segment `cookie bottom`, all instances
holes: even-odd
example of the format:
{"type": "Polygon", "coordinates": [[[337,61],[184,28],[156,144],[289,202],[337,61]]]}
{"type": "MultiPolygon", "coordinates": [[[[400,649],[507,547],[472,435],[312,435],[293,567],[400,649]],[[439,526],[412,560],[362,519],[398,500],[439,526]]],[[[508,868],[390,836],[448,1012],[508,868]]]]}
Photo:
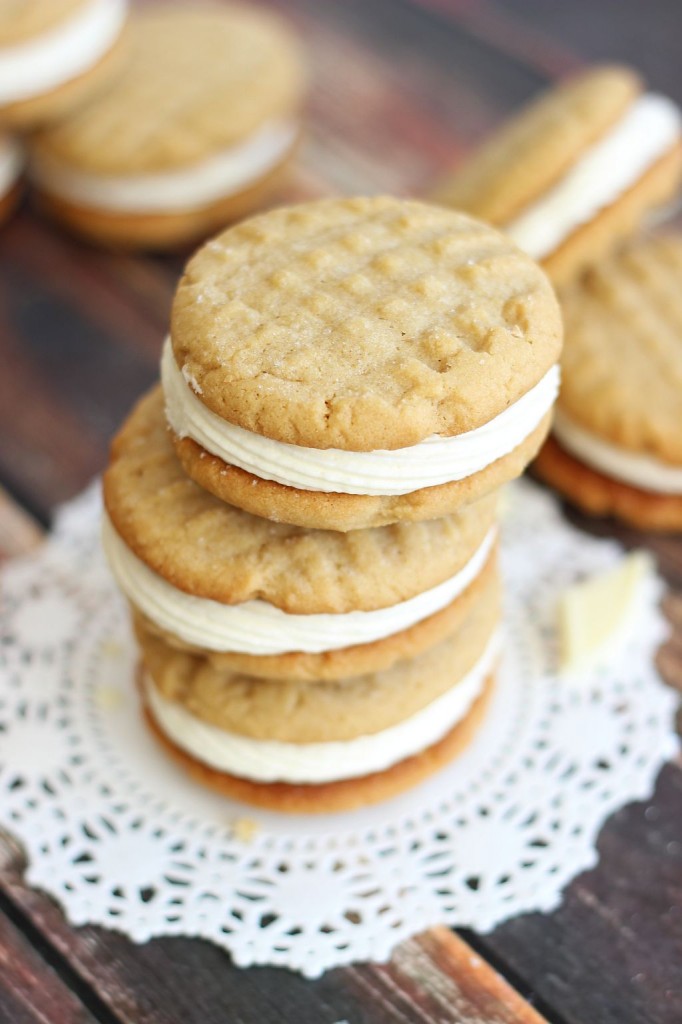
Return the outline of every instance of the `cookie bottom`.
{"type": "Polygon", "coordinates": [[[465,718],[455,725],[438,743],[384,771],[357,778],[316,785],[277,783],[259,783],[215,770],[197,760],[177,746],[161,731],[145,704],[144,711],[147,724],[162,747],[194,780],[231,799],[262,808],[288,813],[330,813],[355,809],[389,799],[420,783],[458,756],[471,741],[485,717],[494,689],[494,676],[489,676],[483,691],[465,718]]]}
{"type": "Polygon", "coordinates": [[[554,437],[550,437],[541,450],[533,466],[534,473],[542,480],[553,487],[583,511],[596,516],[613,516],[639,529],[666,532],[676,532],[682,530],[682,495],[668,495],[645,491],[608,477],[581,462],[561,447],[554,437]]]}
{"type": "Polygon", "coordinates": [[[514,450],[478,472],[461,480],[396,496],[375,496],[305,491],[260,478],[242,469],[232,466],[208,452],[191,439],[172,436],[177,454],[186,473],[198,484],[222,500],[257,516],[306,528],[335,530],[341,532],[387,525],[398,522],[414,522],[435,519],[454,513],[520,475],[537,453],[549,430],[551,419],[551,411],[527,438],[514,450]]]}
{"type": "Polygon", "coordinates": [[[278,164],[248,188],[206,206],[178,213],[144,214],[127,214],[123,212],[112,212],[83,207],[42,190],[37,193],[39,206],[51,217],[86,240],[109,248],[123,250],[172,250],[202,239],[258,208],[273,195],[284,179],[295,145],[278,164]]]}
{"type": "Polygon", "coordinates": [[[4,127],[16,128],[22,130],[38,127],[47,122],[58,119],[68,114],[81,103],[105,88],[124,64],[129,43],[129,29],[124,28],[113,46],[93,65],[79,75],[44,93],[0,107],[0,123],[4,127]]]}
{"type": "Polygon", "coordinates": [[[678,188],[682,174],[682,143],[679,143],[662,156],[634,185],[609,206],[605,208],[589,222],[571,234],[560,247],[540,262],[555,286],[562,286],[575,279],[581,270],[597,262],[633,233],[650,211],[672,200],[678,188]]]}

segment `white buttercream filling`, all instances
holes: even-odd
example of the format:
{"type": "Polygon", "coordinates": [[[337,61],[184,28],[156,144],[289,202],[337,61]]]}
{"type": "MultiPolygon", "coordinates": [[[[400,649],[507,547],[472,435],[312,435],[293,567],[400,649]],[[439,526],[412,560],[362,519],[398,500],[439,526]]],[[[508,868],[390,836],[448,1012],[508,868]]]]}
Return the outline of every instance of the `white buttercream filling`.
{"type": "Polygon", "coordinates": [[[495,529],[490,530],[475,553],[462,569],[442,583],[410,599],[384,609],[332,614],[290,614],[263,600],[257,599],[231,605],[185,593],[172,585],[152,570],[129,549],[105,514],[103,522],[103,546],[113,573],[123,592],[144,615],[162,629],[190,644],[211,651],[234,652],[263,656],[295,652],[319,653],[377,641],[406,629],[446,607],[468,587],[482,570],[490,554],[496,535],[495,529]]]}
{"type": "Polygon", "coordinates": [[[106,211],[146,214],[175,212],[199,208],[242,191],[277,165],[291,148],[298,132],[298,123],[291,118],[268,122],[243,141],[196,164],[179,169],[147,174],[126,176],[100,176],[77,171],[47,156],[34,157],[30,169],[31,178],[45,191],[79,205],[106,211]]]}
{"type": "Polygon", "coordinates": [[[448,691],[411,717],[385,730],[348,741],[299,744],[277,741],[257,740],[220,729],[195,717],[182,706],[163,697],[149,679],[145,683],[146,700],[153,716],[164,733],[179,747],[201,762],[215,769],[262,783],[277,782],[319,784],[357,777],[385,770],[437,743],[467,714],[494,668],[500,647],[500,638],[496,632],[488,643],[482,655],[471,670],[448,691]]]}
{"type": "Polygon", "coordinates": [[[0,104],[7,104],[31,98],[57,87],[87,71],[109,50],[120,33],[125,20],[127,9],[127,0],[92,0],[82,8],[76,11],[68,20],[35,38],[12,46],[0,48],[0,104]]]}
{"type": "Polygon", "coordinates": [[[553,429],[559,443],[569,452],[588,465],[610,477],[644,490],[664,494],[682,494],[682,466],[676,467],[648,455],[634,453],[604,440],[579,425],[557,409],[553,429]]]}
{"type": "Polygon", "coordinates": [[[490,421],[472,431],[449,437],[433,436],[411,447],[385,451],[357,452],[335,449],[307,448],[273,440],[230,423],[215,414],[200,401],[177,366],[170,341],[166,340],[162,357],[161,372],[168,422],[176,435],[192,439],[213,455],[260,478],[307,491],[372,495],[398,495],[467,478],[511,452],[531,434],[554,403],[559,388],[559,366],[553,366],[540,381],[516,402],[490,421]]]}
{"type": "Polygon", "coordinates": [[[667,97],[656,94],[646,94],[635,101],[625,115],[607,135],[588,149],[562,179],[524,213],[505,227],[505,232],[522,249],[537,260],[547,256],[578,228],[588,222],[602,209],[610,205],[627,190],[661,157],[678,141],[682,132],[682,116],[677,106],[667,97]]]}
{"type": "Polygon", "coordinates": [[[20,176],[23,163],[23,156],[21,146],[13,138],[5,138],[0,140],[0,197],[5,195],[13,186],[20,176]]]}

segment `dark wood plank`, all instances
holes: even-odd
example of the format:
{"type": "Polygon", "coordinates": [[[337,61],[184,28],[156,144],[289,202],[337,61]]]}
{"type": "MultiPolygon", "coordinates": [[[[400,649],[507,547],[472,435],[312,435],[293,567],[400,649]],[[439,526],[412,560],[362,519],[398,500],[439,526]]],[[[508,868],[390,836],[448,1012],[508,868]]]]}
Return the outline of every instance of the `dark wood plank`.
{"type": "Polygon", "coordinates": [[[56,972],[45,963],[19,930],[4,916],[0,913],[0,1024],[94,1024],[95,1019],[73,993],[60,979],[56,972]]]}
{"type": "Polygon", "coordinates": [[[504,924],[484,940],[482,947],[524,978],[532,978],[535,991],[549,1004],[559,1009],[565,1024],[679,1024],[682,1015],[682,773],[678,766],[669,765],[662,771],[652,800],[626,807],[611,818],[599,838],[600,865],[573,882],[566,891],[561,907],[550,915],[533,914],[504,924]]]}
{"type": "Polygon", "coordinates": [[[680,8],[679,0],[652,0],[645,5],[639,0],[601,0],[591,3],[586,0],[440,0],[419,0],[429,5],[433,4],[466,21],[469,28],[488,41],[496,41],[532,66],[569,70],[572,56],[578,55],[586,61],[615,61],[629,63],[643,71],[652,87],[667,92],[679,102],[682,98],[679,52],[680,8]]]}

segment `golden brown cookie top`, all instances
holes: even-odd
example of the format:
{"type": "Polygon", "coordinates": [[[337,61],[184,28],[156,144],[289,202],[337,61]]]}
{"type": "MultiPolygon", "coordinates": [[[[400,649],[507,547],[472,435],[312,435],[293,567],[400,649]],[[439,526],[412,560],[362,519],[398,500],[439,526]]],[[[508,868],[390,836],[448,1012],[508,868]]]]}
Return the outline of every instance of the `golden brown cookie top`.
{"type": "Polygon", "coordinates": [[[437,189],[434,197],[437,201],[472,214],[502,227],[551,188],[580,157],[585,150],[601,138],[620,118],[642,91],[642,81],[632,69],[616,66],[605,66],[590,69],[541,94],[505,124],[437,189]]]}
{"type": "Polygon", "coordinates": [[[229,422],[273,439],[302,446],[363,451],[411,446],[434,434],[455,435],[485,424],[532,388],[558,359],[561,342],[560,313],[550,284],[535,263],[495,230],[464,215],[421,202],[383,197],[320,200],[268,212],[229,229],[208,243],[190,260],[176,294],[172,312],[172,341],[177,363],[206,407],[229,422]]]}
{"type": "Polygon", "coordinates": [[[130,17],[130,53],[127,67],[109,91],[98,95],[72,115],[35,136],[33,144],[37,153],[81,171],[105,175],[130,175],[176,169],[199,162],[243,140],[271,121],[294,116],[303,93],[304,71],[299,44],[277,15],[245,5],[215,6],[169,6],[163,5],[130,17]]]}
{"type": "Polygon", "coordinates": [[[154,571],[184,592],[230,604],[261,598],[291,614],[338,613],[387,607],[408,599],[444,581],[462,568],[479,546],[493,523],[496,507],[495,495],[482,500],[455,515],[430,522],[389,526],[344,534],[323,530],[308,530],[262,519],[225,504],[192,482],[184,473],[176,457],[165,424],[161,392],[157,387],[140,401],[114,441],[110,464],[104,479],[105,506],[116,529],[131,550],[154,571]]]}
{"type": "Polygon", "coordinates": [[[388,669],[334,682],[256,678],[221,667],[210,657],[179,651],[145,628],[138,618],[135,623],[145,666],[159,692],[167,699],[177,701],[196,717],[225,730],[258,739],[298,743],[344,741],[386,729],[415,714],[457,684],[478,662],[499,623],[499,578],[492,574],[467,618],[449,638],[416,657],[401,661],[388,669]]]}
{"type": "Polygon", "coordinates": [[[37,37],[60,27],[87,6],[90,0],[0,0],[0,47],[18,45],[31,42],[37,37]]]}
{"type": "Polygon", "coordinates": [[[562,385],[558,406],[574,421],[616,445],[678,465],[682,464],[682,235],[638,238],[615,257],[592,269],[581,282],[561,293],[566,329],[566,342],[562,363],[562,385]]]}

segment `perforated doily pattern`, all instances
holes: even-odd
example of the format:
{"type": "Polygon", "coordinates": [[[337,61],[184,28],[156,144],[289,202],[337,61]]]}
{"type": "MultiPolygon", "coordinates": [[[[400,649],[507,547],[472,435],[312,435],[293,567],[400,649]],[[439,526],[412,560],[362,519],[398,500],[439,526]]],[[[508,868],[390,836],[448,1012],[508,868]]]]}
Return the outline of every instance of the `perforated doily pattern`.
{"type": "Polygon", "coordinates": [[[99,495],[95,487],[62,511],[51,539],[36,555],[10,564],[3,572],[3,602],[0,614],[0,823],[24,842],[28,857],[27,880],[58,898],[71,922],[112,926],[138,941],[166,934],[199,935],[227,949],[237,964],[276,964],[313,976],[332,966],[365,959],[383,960],[397,942],[437,922],[486,930],[514,914],[554,908],[567,881],[596,861],[595,836],[605,817],[623,803],[649,794],[660,765],[678,749],[672,725],[676,698],[659,680],[652,662],[666,627],[657,607],[661,586],[654,580],[642,598],[637,631],[625,639],[608,664],[577,680],[555,674],[555,621],[557,596],[568,583],[611,565],[622,553],[615,543],[590,539],[562,522],[551,498],[527,483],[511,489],[505,516],[502,557],[507,589],[506,652],[490,715],[471,747],[452,766],[410,794],[362,812],[317,818],[291,817],[249,809],[198,788],[164,758],[143,726],[134,686],[135,653],[123,603],[108,574],[99,549],[99,495]]]}

